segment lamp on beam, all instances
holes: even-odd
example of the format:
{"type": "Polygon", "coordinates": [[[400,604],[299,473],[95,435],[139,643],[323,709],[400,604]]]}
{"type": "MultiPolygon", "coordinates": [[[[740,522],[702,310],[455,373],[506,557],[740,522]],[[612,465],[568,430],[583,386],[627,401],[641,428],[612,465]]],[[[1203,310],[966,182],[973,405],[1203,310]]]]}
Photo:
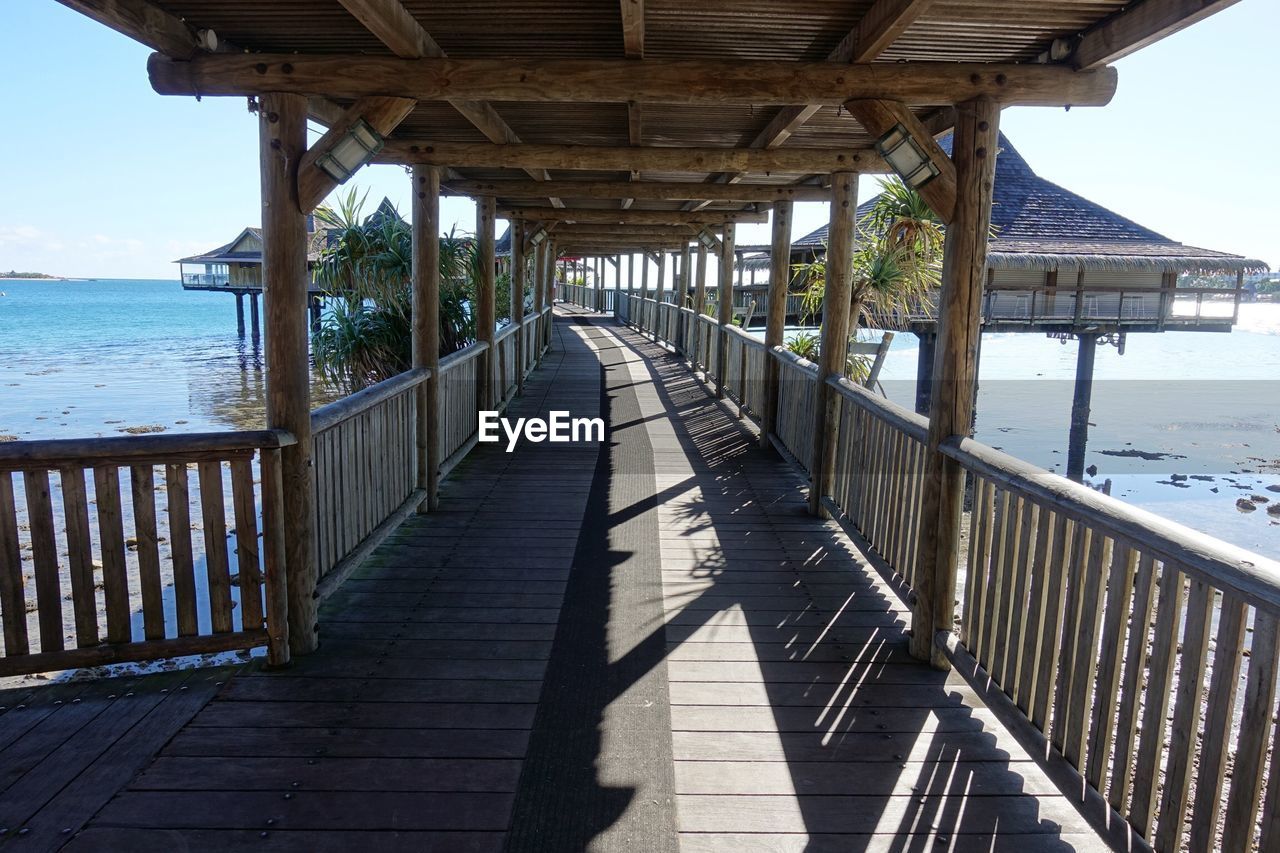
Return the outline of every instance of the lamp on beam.
{"type": "Polygon", "coordinates": [[[544,228],[540,227],[532,233],[528,239],[529,244],[533,247],[536,247],[546,240],[548,235],[547,231],[544,228]]]}
{"type": "Polygon", "coordinates": [[[341,139],[328,151],[317,158],[316,165],[339,183],[343,183],[362,166],[371,161],[384,145],[384,138],[361,118],[355,122],[341,139]]]}
{"type": "Polygon", "coordinates": [[[715,250],[719,244],[719,240],[707,229],[702,229],[698,235],[698,241],[709,250],[715,250]]]}
{"type": "Polygon", "coordinates": [[[916,141],[902,124],[898,122],[874,144],[877,151],[910,188],[919,189],[938,176],[941,172],[925,151],[916,141]]]}

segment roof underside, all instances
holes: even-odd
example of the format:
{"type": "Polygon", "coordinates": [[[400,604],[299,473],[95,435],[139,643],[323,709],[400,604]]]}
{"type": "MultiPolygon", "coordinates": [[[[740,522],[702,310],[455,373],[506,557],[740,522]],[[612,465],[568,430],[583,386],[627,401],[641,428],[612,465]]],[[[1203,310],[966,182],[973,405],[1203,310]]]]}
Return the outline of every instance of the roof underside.
{"type": "MultiPolygon", "coordinates": [[[[825,61],[863,19],[873,0],[706,0],[695,5],[679,0],[647,0],[643,5],[643,59],[825,61]]],[[[507,0],[449,3],[401,0],[401,5],[451,59],[622,59],[625,55],[621,4],[604,0],[543,0],[535,5],[507,0]]],[[[930,3],[890,3],[924,8],[873,60],[883,64],[920,61],[1026,63],[1034,60],[1060,39],[1073,39],[1126,6],[1126,0],[1021,0],[1016,4],[986,0],[936,0],[930,3]]],[[[256,53],[395,55],[338,0],[153,0],[153,4],[195,28],[215,31],[219,40],[256,53]]],[[[743,105],[679,105],[648,103],[641,105],[642,146],[750,147],[778,112],[777,107],[743,105]]],[[[518,103],[494,101],[490,104],[523,143],[626,146],[630,137],[626,103],[518,103]]],[[[447,101],[422,101],[389,138],[484,144],[490,140],[447,101]]],[[[779,148],[870,146],[873,138],[842,108],[825,107],[799,125],[779,148]]],[[[627,180],[627,172],[550,171],[551,179],[627,180]]],[[[482,180],[523,176],[513,169],[456,169],[458,176],[482,180]]],[[[716,172],[642,173],[641,180],[715,180],[716,172]]],[[[752,174],[751,182],[793,183],[812,178],[809,174],[752,174]]],[[[631,209],[678,209],[683,202],[636,201],[631,209]]],[[[572,200],[572,206],[616,208],[615,200],[572,200]]],[[[930,107],[916,107],[917,113],[927,115],[930,107]]],[[[732,203],[710,207],[743,207],[732,203]]]]}
{"type": "Polygon", "coordinates": [[[1105,104],[1115,76],[1097,75],[1112,60],[1219,10],[1236,0],[60,0],[151,46],[171,60],[159,60],[151,81],[172,95],[294,91],[311,97],[313,114],[329,125],[358,95],[417,102],[404,119],[389,120],[388,145],[378,162],[435,162],[444,167],[445,186],[463,182],[526,181],[524,190],[489,188],[500,209],[534,222],[566,218],[549,215],[549,205],[603,211],[654,212],[648,221],[668,223],[667,212],[750,210],[773,199],[682,197],[655,190],[649,198],[561,189],[560,194],[531,197],[527,181],[749,183],[762,196],[762,185],[820,185],[826,174],[847,166],[816,167],[814,163],[858,163],[850,171],[884,167],[871,150],[875,135],[839,105],[850,98],[900,98],[932,134],[942,133],[954,120],[949,110],[970,84],[1006,103],[1105,104]],[[775,149],[773,158],[711,165],[689,155],[673,171],[656,162],[634,165],[637,146],[644,148],[775,149]],[[528,145],[626,147],[628,160],[531,164],[528,145]],[[432,146],[488,146],[515,151],[521,162],[483,166],[494,156],[491,149],[470,158],[432,146]],[[717,63],[730,71],[675,78],[672,62],[717,63]],[[195,76],[215,66],[248,74],[220,89],[195,76]],[[445,65],[500,61],[480,74],[497,83],[479,84],[445,65]],[[1050,80],[1051,93],[1018,98],[1016,77],[1050,80]],[[553,66],[554,61],[612,63],[604,73],[553,66]],[[912,95],[869,94],[906,91],[932,73],[935,81],[912,95]],[[1000,64],[1000,69],[958,68],[959,63],[1000,64]],[[166,67],[176,89],[157,84],[166,67]]]}

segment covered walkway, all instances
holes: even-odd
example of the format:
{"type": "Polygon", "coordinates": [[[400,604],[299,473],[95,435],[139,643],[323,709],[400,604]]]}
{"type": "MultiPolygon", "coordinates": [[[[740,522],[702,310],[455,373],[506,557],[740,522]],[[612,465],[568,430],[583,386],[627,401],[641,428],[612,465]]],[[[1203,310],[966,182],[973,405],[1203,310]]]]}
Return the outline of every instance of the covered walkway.
{"type": "MultiPolygon", "coordinates": [[[[907,606],[836,523],[808,515],[802,479],[665,349],[606,317],[562,311],[555,324],[555,345],[508,413],[524,417],[561,409],[607,419],[604,444],[480,445],[442,487],[440,511],[408,520],[329,600],[321,612],[321,649],[277,673],[248,668],[231,678],[135,777],[70,836],[69,850],[267,849],[280,850],[600,850],[771,851],[993,849],[1104,848],[1082,816],[1013,732],[965,679],[912,660],[906,649],[907,606]]],[[[69,837],[52,828],[45,837],[27,836],[22,849],[57,849],[69,837]]]]}

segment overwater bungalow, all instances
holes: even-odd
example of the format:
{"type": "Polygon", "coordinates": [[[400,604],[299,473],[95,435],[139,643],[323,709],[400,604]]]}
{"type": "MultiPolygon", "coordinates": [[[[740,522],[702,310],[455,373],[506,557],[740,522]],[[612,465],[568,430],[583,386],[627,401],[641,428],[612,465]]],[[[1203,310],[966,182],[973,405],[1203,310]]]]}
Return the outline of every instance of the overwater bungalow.
{"type": "MultiPolygon", "coordinates": [[[[267,406],[264,430],[0,444],[0,677],[249,649],[259,654],[218,667],[23,683],[0,698],[0,843],[25,850],[210,850],[661,851],[977,849],[1280,849],[1280,775],[1274,772],[1280,564],[1089,490],[969,438],[1003,106],[1104,107],[1119,83],[1112,61],[1231,5],[1229,0],[1028,0],[1017,5],[903,0],[790,4],[539,3],[433,4],[348,0],[323,6],[278,0],[62,0],[65,4],[154,49],[146,71],[161,96],[252,98],[259,132],[267,406]],[[409,166],[413,204],[413,369],[313,412],[308,381],[309,212],[368,161],[409,166]],[[889,172],[914,184],[948,227],[929,412],[922,416],[869,393],[844,376],[859,177],[889,172]],[[827,285],[818,364],[782,349],[793,201],[829,202],[827,285]],[[475,343],[440,358],[440,192],[476,198],[479,284],[475,343]],[[590,305],[587,288],[554,282],[557,258],[679,251],[676,280],[590,305]],[[733,327],[736,226],[740,222],[773,224],[765,340],[733,327]],[[600,418],[604,440],[480,442],[481,412],[518,419],[600,418]],[[495,324],[495,222],[511,221],[511,323],[495,324]],[[725,290],[714,316],[661,300],[664,287],[702,291],[712,263],[725,290]],[[308,118],[328,128],[308,145],[308,118]]],[[[1108,139],[1108,151],[1150,143],[1108,139]]]]}

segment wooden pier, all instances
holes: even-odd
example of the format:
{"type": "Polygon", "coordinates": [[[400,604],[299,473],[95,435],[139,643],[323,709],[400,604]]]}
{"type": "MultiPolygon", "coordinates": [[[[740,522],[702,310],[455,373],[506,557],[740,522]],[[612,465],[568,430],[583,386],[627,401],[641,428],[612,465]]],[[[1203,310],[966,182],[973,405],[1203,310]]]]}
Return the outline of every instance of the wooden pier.
{"type": "Polygon", "coordinates": [[[429,8],[387,0],[342,0],[328,15],[306,16],[277,0],[229,5],[202,0],[65,0],[61,2],[155,49],[145,71],[161,95],[249,98],[259,131],[267,430],[249,432],[18,442],[0,444],[0,677],[188,655],[264,650],[240,667],[31,686],[0,699],[0,848],[19,850],[835,851],[839,850],[1280,849],[1280,775],[1273,771],[1280,658],[1280,564],[1103,496],[969,439],[1001,112],[1005,106],[1102,107],[1118,86],[1112,61],[1229,5],[1231,0],[1025,1],[1014,28],[992,4],[884,0],[841,8],[819,3],[742,14],[741,4],[539,3],[429,8]],[[324,197],[368,161],[409,166],[413,201],[410,289],[412,369],[313,412],[308,372],[310,213],[324,197]],[[900,170],[946,227],[927,418],[892,404],[846,379],[858,180],[900,170]],[[827,198],[830,236],[819,364],[782,348],[793,201],[827,198]],[[441,193],[475,197],[474,333],[456,353],[439,351],[441,193]],[[769,222],[773,232],[764,342],[733,326],[737,224],[769,222]],[[503,446],[478,441],[480,412],[532,415],[556,410],[605,419],[604,441],[503,446]],[[599,290],[605,257],[673,250],[679,264],[633,292],[599,290]],[[497,310],[496,219],[510,220],[510,305],[497,310]],[[595,289],[555,280],[560,258],[595,259],[595,289]],[[708,269],[721,287],[710,317],[708,269]],[[663,296],[693,292],[691,308],[663,296]]]}
{"type": "MultiPolygon", "coordinates": [[[[524,444],[510,454],[491,444],[474,451],[442,489],[439,512],[407,519],[321,608],[320,650],[279,673],[257,668],[118,680],[117,690],[152,697],[136,710],[44,704],[0,714],[0,730],[29,732],[0,757],[48,743],[45,759],[25,764],[15,757],[0,813],[29,849],[168,851],[178,839],[192,848],[230,850],[270,841],[271,850],[315,850],[362,842],[381,850],[621,850],[643,837],[643,850],[883,849],[955,839],[960,849],[994,839],[997,849],[1106,849],[1074,798],[1058,788],[1063,761],[1034,761],[1028,725],[1007,726],[1008,709],[987,707],[981,687],[913,660],[905,644],[909,613],[902,586],[886,580],[839,525],[807,514],[803,480],[674,357],[636,333],[593,317],[557,321],[556,345],[509,412],[524,417],[561,409],[607,418],[604,444],[524,444]],[[99,742],[102,758],[68,762],[76,744],[99,742]],[[183,698],[170,710],[161,688],[183,698]],[[93,797],[55,796],[60,791],[93,791],[93,797]]],[[[101,703],[102,684],[56,688],[64,701],[86,689],[101,703]]]]}

